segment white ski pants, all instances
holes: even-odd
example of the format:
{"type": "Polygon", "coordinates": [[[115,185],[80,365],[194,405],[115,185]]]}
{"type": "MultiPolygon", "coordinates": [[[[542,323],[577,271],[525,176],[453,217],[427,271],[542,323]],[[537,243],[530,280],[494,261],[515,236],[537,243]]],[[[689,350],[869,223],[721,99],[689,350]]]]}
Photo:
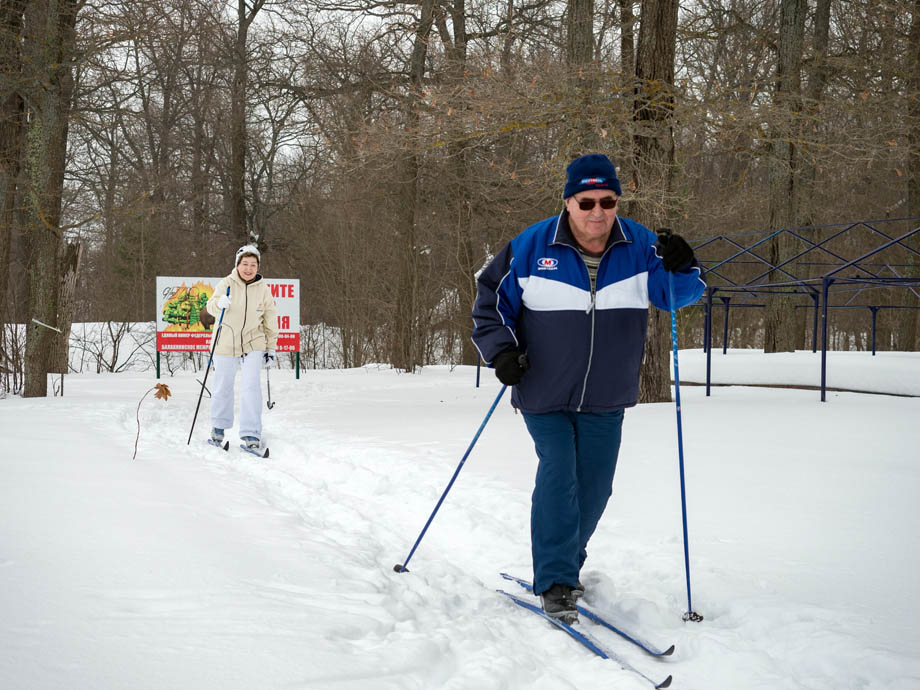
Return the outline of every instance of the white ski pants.
{"type": "Polygon", "coordinates": [[[241,382],[239,438],[251,436],[261,439],[262,435],[261,412],[262,399],[260,384],[260,372],[263,366],[264,351],[259,350],[250,352],[242,357],[230,356],[213,356],[214,378],[210,408],[211,426],[225,430],[231,428],[234,422],[235,377],[238,367],[242,370],[241,382]]]}

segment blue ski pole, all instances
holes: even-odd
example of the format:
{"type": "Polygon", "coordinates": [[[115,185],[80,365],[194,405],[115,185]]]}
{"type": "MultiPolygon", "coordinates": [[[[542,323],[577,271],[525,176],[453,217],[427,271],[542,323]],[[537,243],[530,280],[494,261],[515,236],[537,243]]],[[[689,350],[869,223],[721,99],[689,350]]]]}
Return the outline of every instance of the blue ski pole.
{"type": "Polygon", "coordinates": [[[703,620],[703,616],[693,611],[691,599],[691,588],[686,499],[684,461],[682,439],[682,426],[679,376],[677,326],[673,280],[673,274],[668,271],[669,289],[669,301],[671,317],[671,331],[673,354],[673,363],[677,427],[682,512],[684,551],[688,605],[688,610],[683,616],[684,621],[698,622],[703,620]]]}
{"type": "Polygon", "coordinates": [[[417,548],[444,500],[458,476],[464,464],[491,416],[507,387],[503,384],[500,390],[461,460],[448,484],[418,537],[408,556],[402,564],[398,563],[393,568],[396,573],[408,572],[407,566],[417,548]]]}
{"type": "MultiPolygon", "coordinates": [[[[187,444],[189,446],[197,418],[206,382],[213,358],[213,355],[221,330],[225,309],[222,309],[220,317],[212,346],[209,354],[209,358],[207,367],[195,412],[187,444]]],[[[229,296],[231,287],[227,287],[226,295],[229,296]]]]}

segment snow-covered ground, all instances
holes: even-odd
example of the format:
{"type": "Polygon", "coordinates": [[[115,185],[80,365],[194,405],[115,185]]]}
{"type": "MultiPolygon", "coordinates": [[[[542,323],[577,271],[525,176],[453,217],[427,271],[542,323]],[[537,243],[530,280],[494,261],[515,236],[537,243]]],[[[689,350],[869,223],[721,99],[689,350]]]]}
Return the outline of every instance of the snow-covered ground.
{"type": "MultiPolygon", "coordinates": [[[[503,398],[404,574],[392,572],[409,551],[500,388],[489,371],[477,390],[473,368],[430,367],[415,376],[369,367],[345,371],[272,372],[273,409],[263,417],[272,456],[266,460],[206,446],[207,399],[190,446],[186,442],[200,387],[191,372],[163,379],[174,395],[166,402],[148,395],[141,406],[137,460],[133,460],[138,400],[156,381],[150,374],[70,375],[63,398],[0,400],[0,688],[7,690],[544,689],[647,688],[645,681],[596,656],[494,591],[516,587],[499,578],[503,569],[530,578],[528,519],[535,458],[522,421],[503,398]]],[[[674,657],[657,660],[595,627],[596,637],[654,678],[674,674],[674,688],[700,690],[915,690],[920,687],[920,606],[916,536],[920,510],[920,398],[831,392],[823,404],[814,390],[735,386],[706,389],[688,385],[681,388],[694,609],[706,617],[700,624],[680,620],[687,609],[674,405],[642,405],[628,411],[613,498],[589,548],[585,597],[657,643],[677,645],[674,657]]],[[[829,386],[920,395],[920,354],[831,353],[829,386]]],[[[714,382],[817,385],[818,361],[811,353],[766,356],[749,350],[713,354],[714,382]]],[[[681,380],[704,381],[702,352],[681,351],[681,380]]]]}
{"type": "MultiPolygon", "coordinates": [[[[866,352],[848,351],[827,353],[826,388],[868,392],[920,396],[920,353],[902,352],[879,352],[874,356],[866,352]]],[[[729,349],[724,356],[721,350],[714,349],[711,359],[711,383],[718,384],[808,386],[821,389],[821,352],[804,351],[764,355],[761,350],[745,349],[729,349]]],[[[680,376],[682,381],[706,383],[706,355],[700,349],[679,352],[680,376]]]]}

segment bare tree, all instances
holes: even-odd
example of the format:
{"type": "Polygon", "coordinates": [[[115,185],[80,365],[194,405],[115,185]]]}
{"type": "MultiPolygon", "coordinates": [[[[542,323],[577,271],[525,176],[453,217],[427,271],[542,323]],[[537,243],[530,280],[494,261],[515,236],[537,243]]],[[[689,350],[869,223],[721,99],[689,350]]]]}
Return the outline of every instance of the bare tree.
{"type": "Polygon", "coordinates": [[[75,293],[83,248],[83,243],[78,242],[68,242],[63,245],[60,267],[59,305],[58,309],[59,315],[58,325],[60,332],[56,345],[56,360],[53,364],[53,370],[62,374],[68,372],[70,339],[72,326],[72,318],[74,310],[75,293]]]}
{"type": "MultiPolygon", "coordinates": [[[[907,125],[908,155],[906,188],[907,212],[908,217],[920,217],[920,0],[914,0],[906,57],[907,87],[908,102],[907,111],[907,125]]],[[[918,346],[918,332],[920,326],[920,301],[914,292],[912,300],[909,295],[906,304],[916,308],[912,310],[905,310],[899,324],[903,337],[901,349],[912,350],[918,346]]],[[[914,275],[920,275],[920,260],[914,255],[910,262],[914,275]]],[[[915,241],[912,246],[920,252],[920,241],[915,241]]]]}
{"type": "MultiPolygon", "coordinates": [[[[804,34],[807,5],[806,0],[782,0],[778,40],[778,53],[773,105],[782,115],[770,124],[775,130],[771,137],[770,176],[770,227],[781,229],[793,228],[799,224],[799,203],[802,191],[799,184],[801,157],[799,150],[802,100],[801,77],[804,49],[804,34]]],[[[765,329],[764,352],[794,351],[796,342],[795,300],[780,293],[768,300],[764,321],[765,329]]],[[[790,258],[795,248],[785,233],[771,240],[768,254],[771,264],[778,265],[790,258]]],[[[786,280],[786,274],[778,271],[771,274],[772,281],[786,280]]]]}
{"type": "Polygon", "coordinates": [[[24,196],[24,222],[29,241],[28,283],[29,289],[28,308],[25,397],[47,396],[47,375],[55,366],[59,349],[55,328],[67,318],[59,313],[61,280],[60,253],[62,244],[61,211],[68,127],[73,89],[72,61],[74,57],[76,17],[83,0],[40,0],[27,7],[25,14],[25,100],[29,115],[24,173],[28,181],[24,196]]]}
{"type": "Polygon", "coordinates": [[[14,209],[17,202],[21,154],[24,142],[25,108],[22,92],[23,67],[21,46],[24,12],[26,0],[1,0],[0,5],[0,352],[5,350],[4,338],[7,309],[11,240],[14,229],[14,209]]]}
{"type": "Polygon", "coordinates": [[[592,64],[594,57],[594,0],[567,0],[567,63],[576,70],[580,67],[592,64]]]}
{"type": "Polygon", "coordinates": [[[255,0],[249,4],[244,0],[237,0],[236,30],[232,53],[233,74],[231,92],[230,140],[231,144],[230,188],[230,225],[232,234],[243,243],[251,241],[250,233],[246,223],[245,186],[247,151],[247,122],[246,103],[249,80],[248,36],[253,21],[265,4],[265,0],[255,0]]]}
{"type": "MultiPolygon", "coordinates": [[[[676,0],[644,0],[641,8],[634,109],[636,128],[632,166],[636,199],[629,204],[629,215],[652,228],[670,226],[675,213],[673,116],[675,104],[674,71],[678,4],[676,0]]],[[[670,402],[669,350],[670,314],[652,308],[649,313],[648,336],[640,381],[640,402],[670,402]]]]}
{"type": "MultiPolygon", "coordinates": [[[[422,363],[421,340],[419,332],[419,250],[417,228],[419,173],[419,156],[410,142],[405,153],[401,158],[398,173],[401,192],[399,200],[402,211],[398,234],[400,242],[400,261],[398,265],[395,322],[392,329],[393,339],[390,362],[397,368],[412,371],[422,363]]],[[[430,34],[434,21],[434,0],[422,0],[420,17],[416,28],[409,65],[410,89],[406,104],[404,133],[407,139],[413,139],[419,128],[420,116],[420,104],[423,96],[425,68],[430,34]]]]}
{"type": "Polygon", "coordinates": [[[802,213],[803,224],[810,225],[818,222],[818,209],[807,201],[813,198],[817,180],[817,156],[813,146],[808,144],[816,138],[812,134],[817,132],[826,89],[829,77],[828,54],[831,8],[832,0],[817,0],[813,28],[813,46],[812,55],[808,69],[808,80],[806,97],[803,106],[806,127],[809,131],[804,133],[805,146],[803,146],[801,183],[802,213]]]}
{"type": "MultiPolygon", "coordinates": [[[[633,110],[633,103],[636,73],[636,41],[635,30],[636,18],[634,14],[634,0],[617,0],[619,10],[620,50],[620,60],[623,89],[623,98],[629,102],[629,111],[633,110]]],[[[633,168],[634,160],[632,155],[623,155],[620,160],[619,173],[621,179],[627,181],[627,188],[633,179],[633,168]]],[[[631,144],[628,150],[632,150],[631,144]]]]}
{"type": "MultiPolygon", "coordinates": [[[[582,0],[519,2],[512,0],[420,0],[402,5],[376,0],[314,0],[273,13],[268,3],[217,5],[199,0],[136,0],[130,3],[102,3],[81,16],[80,42],[109,41],[78,66],[61,216],[50,225],[82,240],[85,249],[74,296],[81,312],[102,321],[148,319],[153,301],[151,278],[162,272],[223,273],[231,249],[254,236],[271,251],[271,274],[301,277],[305,320],[341,335],[342,362],[387,361],[407,371],[433,361],[476,361],[468,341],[475,272],[522,227],[559,211],[558,171],[571,154],[602,149],[614,156],[627,192],[625,213],[652,227],[668,225],[691,237],[753,232],[780,225],[917,214],[917,0],[814,2],[803,19],[780,0],[704,0],[683,6],[678,20],[674,0],[582,0]],[[802,25],[800,58],[793,59],[796,33],[781,28],[802,25]],[[795,211],[786,221],[776,215],[791,198],[795,211]],[[796,197],[778,190],[795,183],[796,197]]],[[[1,1],[0,182],[4,228],[29,227],[29,235],[0,235],[0,276],[30,259],[23,237],[40,247],[35,215],[28,216],[20,161],[38,171],[15,145],[24,141],[24,112],[35,136],[41,123],[25,74],[17,67],[17,50],[34,50],[14,20],[53,0],[1,1]],[[12,244],[9,270],[3,253],[12,244]]],[[[653,314],[664,321],[651,324],[646,389],[664,397],[667,386],[667,314],[653,314]]],[[[836,315],[836,339],[865,346],[865,314],[836,315]]],[[[760,311],[731,312],[744,344],[760,344],[764,335],[760,311]]],[[[880,313],[880,325],[891,343],[917,342],[915,321],[905,312],[900,324],[880,313]]],[[[12,294],[0,303],[22,312],[5,320],[22,320],[25,298],[12,294]]],[[[858,238],[838,250],[849,257],[866,250],[869,239],[858,238]]],[[[29,316],[61,328],[67,319],[36,312],[29,316]]],[[[11,293],[27,280],[2,281],[11,293]]]]}

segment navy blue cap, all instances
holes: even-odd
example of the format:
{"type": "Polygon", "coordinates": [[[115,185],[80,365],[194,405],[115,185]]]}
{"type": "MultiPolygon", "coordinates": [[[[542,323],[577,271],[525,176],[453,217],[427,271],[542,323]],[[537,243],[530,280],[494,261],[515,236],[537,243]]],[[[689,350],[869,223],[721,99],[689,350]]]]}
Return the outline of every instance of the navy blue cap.
{"type": "Polygon", "coordinates": [[[618,197],[622,195],[622,188],[616,174],[615,167],[608,157],[602,154],[588,154],[580,157],[571,162],[567,168],[567,181],[564,189],[563,198],[568,198],[582,191],[607,189],[613,191],[618,197]]]}

